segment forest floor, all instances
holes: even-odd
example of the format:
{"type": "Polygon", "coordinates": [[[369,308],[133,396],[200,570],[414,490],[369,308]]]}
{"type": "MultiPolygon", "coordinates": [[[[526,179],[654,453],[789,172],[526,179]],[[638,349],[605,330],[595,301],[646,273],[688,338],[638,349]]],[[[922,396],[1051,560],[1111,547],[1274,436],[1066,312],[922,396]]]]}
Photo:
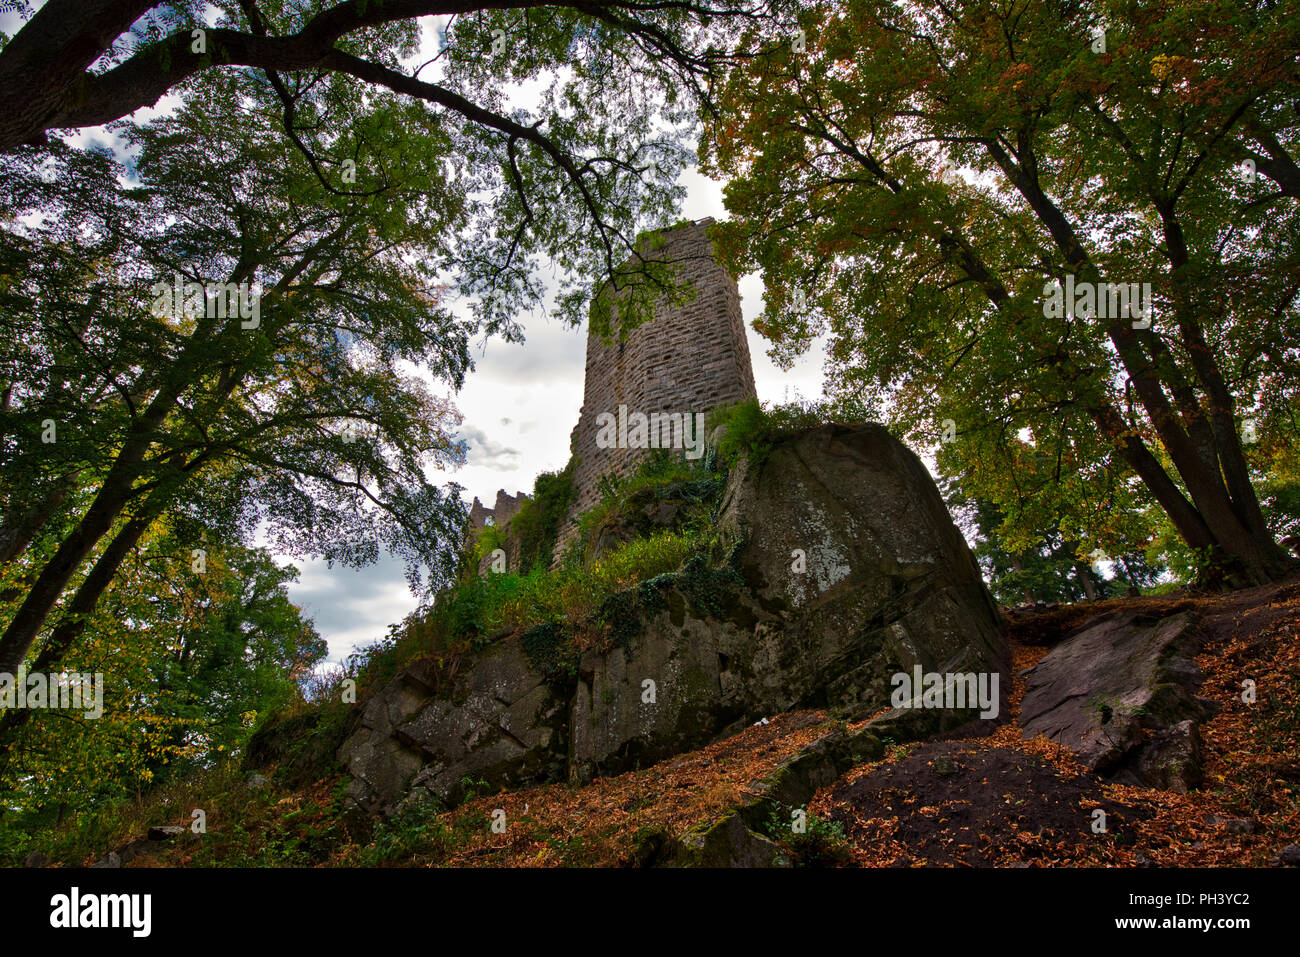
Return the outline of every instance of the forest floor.
{"type": "MultiPolygon", "coordinates": [[[[987,736],[890,747],[882,760],[858,766],[815,796],[808,806],[810,830],[819,840],[791,847],[796,862],[861,866],[1271,866],[1285,845],[1300,843],[1300,580],[1222,595],[1118,599],[1013,615],[1007,626],[1014,657],[1011,720],[987,736]],[[1079,764],[1069,751],[1041,737],[1025,741],[1016,722],[1027,670],[1069,630],[1119,607],[1164,615],[1194,609],[1204,645],[1196,660],[1206,676],[1200,694],[1221,704],[1219,714],[1202,724],[1205,776],[1201,788],[1188,794],[1108,783],[1079,764]],[[1252,705],[1241,700],[1244,680],[1253,680],[1258,696],[1252,705]],[[1097,808],[1105,810],[1105,832],[1093,833],[1097,808]]],[[[297,791],[270,785],[251,791],[235,771],[196,794],[180,789],[131,816],[135,826],[169,822],[187,826],[186,834],[130,861],[126,866],[294,865],[323,866],[637,866],[670,840],[745,799],[778,764],[836,725],[824,711],[798,711],[775,716],[718,742],[660,764],[581,785],[562,783],[475,797],[450,812],[395,819],[374,829],[355,812],[343,813],[339,777],[297,791]],[[190,814],[206,801],[207,835],[189,834],[190,814]],[[491,828],[504,812],[504,834],[491,828]]],[[[87,864],[106,851],[103,844],[82,862],[87,864]]]]}

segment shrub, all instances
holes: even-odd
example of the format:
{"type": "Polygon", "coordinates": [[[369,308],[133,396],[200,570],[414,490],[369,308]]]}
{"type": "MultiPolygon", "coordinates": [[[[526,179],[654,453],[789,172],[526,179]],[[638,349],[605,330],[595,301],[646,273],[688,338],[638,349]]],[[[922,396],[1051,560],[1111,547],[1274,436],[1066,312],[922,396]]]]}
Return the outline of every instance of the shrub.
{"type": "Polygon", "coordinates": [[[602,528],[615,523],[638,525],[638,512],[643,506],[657,502],[676,501],[686,506],[686,513],[677,524],[701,532],[711,527],[726,479],[726,472],[718,470],[716,456],[710,455],[693,462],[670,450],[660,449],[651,452],[631,475],[621,478],[606,475],[599,480],[600,502],[579,517],[580,539],[584,547],[593,544],[602,528]]]}
{"type": "Polygon", "coordinates": [[[525,574],[500,573],[466,578],[438,595],[432,607],[421,609],[393,628],[386,639],[354,656],[351,663],[361,685],[374,688],[393,676],[399,669],[421,655],[451,653],[478,648],[498,636],[533,632],[533,643],[555,644],[559,629],[570,643],[562,651],[546,652],[547,670],[557,673],[569,667],[564,657],[572,647],[588,647],[607,634],[610,622],[605,604],[609,596],[683,567],[692,556],[705,554],[710,544],[700,533],[666,531],[628,542],[589,566],[571,565],[552,570],[538,564],[525,574]]]}
{"type": "Polygon", "coordinates": [[[794,832],[791,826],[791,807],[775,804],[759,828],[765,835],[789,848],[795,867],[828,867],[843,866],[852,863],[852,855],[848,840],[841,823],[825,820],[811,814],[806,814],[804,832],[794,832]]]}
{"type": "Polygon", "coordinates": [[[721,426],[725,430],[717,445],[718,460],[727,468],[733,467],[742,457],[747,458],[754,467],[761,468],[777,441],[785,436],[834,421],[866,421],[866,411],[849,403],[811,402],[798,401],[782,405],[760,405],[756,399],[751,399],[716,410],[709,419],[710,432],[721,426]]]}
{"type": "MultiPolygon", "coordinates": [[[[716,548],[715,522],[726,479],[715,451],[694,463],[669,450],[655,450],[626,478],[601,480],[602,502],[581,517],[582,540],[570,559],[553,570],[548,564],[563,518],[572,502],[574,459],[562,472],[539,475],[533,496],[509,522],[510,536],[521,543],[523,571],[478,575],[479,563],[495,548],[504,547],[505,531],[497,525],[482,530],[460,579],[390,632],[385,640],[353,657],[351,664],[363,687],[375,687],[419,656],[459,654],[505,635],[524,635],[528,650],[552,678],[571,672],[576,652],[619,637],[618,625],[625,631],[658,607],[661,588],[677,584],[692,606],[706,613],[719,613],[718,589],[738,579],[733,568],[714,569],[707,560],[716,548]],[[636,535],[599,558],[585,562],[578,557],[608,523],[620,524],[623,533],[636,535]],[[670,501],[679,507],[670,527],[653,527],[645,506],[670,501]]],[[[769,428],[773,420],[754,403],[748,419],[769,428]]]]}
{"type": "Polygon", "coordinates": [[[559,531],[575,494],[572,480],[576,459],[571,459],[563,471],[556,473],[540,473],[535,481],[532,497],[509,522],[509,530],[520,542],[521,551],[520,568],[530,569],[539,564],[549,566],[559,531]]]}

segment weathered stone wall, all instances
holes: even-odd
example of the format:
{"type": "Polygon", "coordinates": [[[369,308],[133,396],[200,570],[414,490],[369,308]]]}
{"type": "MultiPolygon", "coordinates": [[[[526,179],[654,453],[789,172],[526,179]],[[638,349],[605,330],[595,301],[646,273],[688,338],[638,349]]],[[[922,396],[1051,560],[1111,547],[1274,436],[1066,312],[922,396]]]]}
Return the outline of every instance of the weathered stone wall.
{"type": "Polygon", "coordinates": [[[487,519],[491,518],[494,525],[504,527],[530,497],[521,492],[513,497],[503,490],[498,490],[494,506],[490,509],[483,505],[477,497],[474,498],[469,515],[469,527],[471,532],[480,531],[487,523],[487,519]]]}
{"type": "MultiPolygon", "coordinates": [[[[518,538],[510,533],[509,522],[530,498],[521,492],[512,497],[502,489],[498,491],[493,508],[489,509],[475,497],[471,506],[466,534],[467,545],[473,543],[478,534],[490,521],[495,526],[502,528],[505,538],[506,564],[509,571],[519,571],[521,562],[521,543],[518,538]]],[[[480,564],[479,574],[486,574],[491,564],[491,556],[486,556],[480,564]]]]}
{"type": "Polygon", "coordinates": [[[572,434],[572,447],[579,460],[575,472],[575,500],[558,536],[557,557],[577,534],[573,519],[599,501],[598,482],[604,474],[623,476],[632,471],[648,450],[597,447],[597,418],[603,411],[616,415],[621,404],[631,413],[707,412],[756,395],[736,281],[714,256],[707,229],[714,220],[708,218],[663,232],[666,244],[653,254],[677,265],[678,278],[695,289],[695,298],[677,307],[665,302],[650,321],[631,331],[625,341],[608,343],[588,332],[584,400],[578,423],[572,434]]]}

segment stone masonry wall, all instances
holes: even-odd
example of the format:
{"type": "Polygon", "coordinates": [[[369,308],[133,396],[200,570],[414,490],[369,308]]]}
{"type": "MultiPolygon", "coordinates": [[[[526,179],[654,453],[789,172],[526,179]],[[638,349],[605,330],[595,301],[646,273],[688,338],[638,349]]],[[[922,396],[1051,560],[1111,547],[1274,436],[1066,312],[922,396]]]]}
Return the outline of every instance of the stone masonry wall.
{"type": "MultiPolygon", "coordinates": [[[[466,534],[467,542],[473,542],[477,535],[488,523],[489,518],[493,525],[503,528],[506,532],[505,547],[507,568],[512,571],[520,571],[521,544],[517,537],[511,535],[508,526],[509,522],[530,497],[521,492],[513,496],[499,489],[493,508],[486,508],[476,496],[471,506],[466,534]]],[[[485,574],[491,563],[491,556],[485,556],[480,565],[480,574],[485,574]]]]}
{"type": "Polygon", "coordinates": [[[649,450],[596,447],[597,417],[602,411],[617,415],[619,405],[626,405],[628,413],[703,413],[756,395],[736,280],[715,258],[707,230],[713,220],[708,218],[663,232],[666,244],[654,254],[676,264],[678,278],[695,289],[696,297],[678,307],[667,303],[655,311],[654,319],[632,330],[624,342],[607,343],[588,331],[583,407],[571,441],[578,460],[574,478],[576,495],[555,549],[557,558],[576,536],[575,517],[599,502],[598,482],[603,475],[626,476],[649,450]]]}

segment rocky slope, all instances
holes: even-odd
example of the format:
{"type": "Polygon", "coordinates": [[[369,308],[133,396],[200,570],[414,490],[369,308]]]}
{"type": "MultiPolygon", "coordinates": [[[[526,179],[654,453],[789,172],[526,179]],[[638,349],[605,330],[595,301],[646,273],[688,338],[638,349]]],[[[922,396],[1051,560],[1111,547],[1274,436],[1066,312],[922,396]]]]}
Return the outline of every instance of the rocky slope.
{"type": "MultiPolygon", "coordinates": [[[[1004,726],[986,720],[944,730],[941,712],[900,708],[846,723],[819,709],[788,711],[682,755],[576,786],[566,780],[503,792],[473,788],[455,810],[413,803],[388,820],[362,812],[343,794],[347,779],[318,760],[329,733],[310,711],[289,719],[248,760],[260,773],[221,766],[127,805],[85,832],[73,825],[29,857],[29,864],[127,866],[343,866],[374,865],[488,867],[625,866],[714,864],[892,866],[1100,866],[1111,867],[1300,866],[1300,582],[1220,595],[1131,599],[1017,612],[1007,626],[1014,663],[1004,726]],[[1191,662],[1203,677],[1190,696],[1214,701],[1214,714],[1197,720],[1155,707],[1117,740],[1129,744],[1101,774],[1089,767],[1086,756],[1040,734],[1026,737],[1020,708],[1028,687],[1054,672],[1050,656],[1072,657],[1071,641],[1102,629],[1120,641],[1114,648],[1159,647],[1141,636],[1180,635],[1129,675],[1187,674],[1191,662]],[[1187,789],[1121,783],[1125,760],[1183,720],[1196,720],[1202,745],[1200,782],[1187,789]],[[202,835],[191,829],[193,808],[206,809],[208,828],[202,835]],[[184,829],[178,838],[149,840],[169,824],[184,829]]],[[[1095,646],[1102,659],[1116,663],[1106,643],[1095,646]]],[[[1101,729],[1104,710],[1083,711],[1101,729]]]]}
{"type": "MultiPolygon", "coordinates": [[[[588,651],[575,661],[566,657],[562,623],[546,623],[524,634],[503,635],[450,668],[423,661],[399,673],[361,709],[358,726],[339,750],[355,802],[371,812],[393,813],[405,801],[433,796],[444,805],[460,801],[468,781],[496,788],[567,779],[583,781],[673,757],[763,717],[798,708],[829,707],[864,715],[889,706],[897,674],[975,674],[999,678],[994,687],[1006,688],[1007,653],[997,618],[973,559],[922,462],[879,425],[827,425],[780,440],[758,467],[744,462],[729,477],[718,522],[723,543],[713,563],[693,559],[680,573],[645,582],[622,597],[625,605],[606,647],[588,651]]],[[[978,717],[974,702],[955,699],[935,717],[951,727],[978,717]]]]}

